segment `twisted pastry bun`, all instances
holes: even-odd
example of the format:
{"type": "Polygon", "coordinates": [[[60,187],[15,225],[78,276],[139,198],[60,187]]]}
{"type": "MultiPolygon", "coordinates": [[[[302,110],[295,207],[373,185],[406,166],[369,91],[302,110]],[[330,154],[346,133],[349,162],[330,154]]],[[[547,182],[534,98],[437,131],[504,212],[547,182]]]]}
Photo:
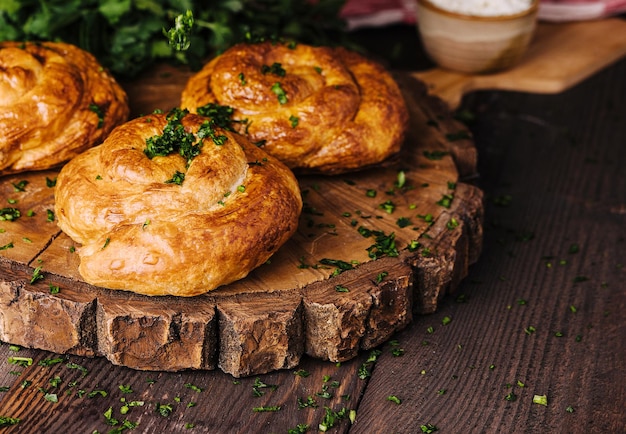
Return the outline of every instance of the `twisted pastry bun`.
{"type": "Polygon", "coordinates": [[[104,70],[92,55],[73,45],[53,42],[34,43],[0,42],[0,175],[31,170],[43,170],[57,165],[66,161],[103,140],[115,126],[125,121],[130,113],[126,94],[110,74],[104,70]]]}
{"type": "Polygon", "coordinates": [[[210,103],[233,108],[234,127],[249,137],[252,142],[261,144],[264,150],[282,161],[289,167],[300,172],[312,172],[333,174],[351,171],[379,163],[399,151],[408,125],[408,111],[398,86],[390,74],[379,64],[345,48],[315,47],[301,44],[293,45],[269,42],[253,44],[239,44],[229,49],[208,63],[188,81],[181,97],[181,107],[194,111],[210,103]]]}
{"type": "Polygon", "coordinates": [[[206,118],[177,109],[167,114],[153,114],[132,120],[116,128],[103,143],[74,158],[63,167],[57,179],[55,194],[55,211],[60,228],[76,242],[82,244],[77,250],[81,260],[79,271],[86,282],[99,286],[150,295],[194,296],[245,277],[251,270],[262,264],[296,231],[302,204],[298,183],[290,170],[279,161],[252,144],[243,136],[220,128],[206,118]]]}

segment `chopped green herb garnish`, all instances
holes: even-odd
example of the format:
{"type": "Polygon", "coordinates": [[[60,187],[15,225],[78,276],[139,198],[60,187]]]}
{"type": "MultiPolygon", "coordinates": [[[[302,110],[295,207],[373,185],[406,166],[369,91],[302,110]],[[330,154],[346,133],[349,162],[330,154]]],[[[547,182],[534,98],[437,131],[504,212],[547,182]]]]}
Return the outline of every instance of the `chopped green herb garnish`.
{"type": "Polygon", "coordinates": [[[439,430],[438,429],[434,424],[428,423],[424,425],[422,425],[420,426],[421,432],[425,434],[431,434],[439,430]]]}
{"type": "Polygon", "coordinates": [[[347,287],[340,285],[336,285],[335,287],[335,291],[337,292],[341,292],[345,293],[349,292],[349,289],[347,287]]]}
{"type": "Polygon", "coordinates": [[[293,115],[292,114],[289,118],[290,123],[292,128],[293,128],[297,127],[299,122],[299,118],[293,115]]]}
{"type": "Polygon", "coordinates": [[[394,395],[389,395],[387,398],[387,400],[399,405],[400,404],[402,403],[401,399],[394,395]]]}
{"type": "Polygon", "coordinates": [[[288,99],[286,93],[279,82],[277,82],[272,85],[271,90],[277,97],[280,104],[283,105],[287,103],[288,99]]]}
{"type": "Polygon", "coordinates": [[[453,199],[453,195],[451,194],[444,194],[440,200],[436,202],[437,204],[446,208],[450,208],[453,199]]]}
{"type": "Polygon", "coordinates": [[[387,271],[383,271],[383,272],[378,273],[376,277],[376,283],[379,284],[388,276],[388,272],[387,271]]]}
{"type": "Polygon", "coordinates": [[[59,357],[51,359],[43,359],[39,361],[38,365],[46,367],[55,365],[59,363],[61,363],[66,359],[59,357]]]}
{"type": "Polygon", "coordinates": [[[120,391],[125,394],[129,394],[133,392],[132,387],[131,389],[130,385],[120,385],[118,386],[120,391]]]}
{"type": "MultiPolygon", "coordinates": [[[[215,103],[209,103],[205,105],[195,109],[197,113],[203,116],[210,117],[213,122],[213,126],[217,126],[224,129],[228,130],[232,130],[232,123],[233,121],[232,116],[235,110],[230,106],[222,105],[215,103]]],[[[241,78],[244,74],[240,74],[241,78]]]]}
{"type": "Polygon", "coordinates": [[[43,279],[44,277],[42,273],[41,272],[42,267],[41,266],[37,266],[33,271],[30,283],[33,284],[39,280],[43,279]]]}
{"type": "Polygon", "coordinates": [[[307,424],[298,424],[295,428],[289,429],[288,430],[288,434],[303,434],[307,432],[309,428],[309,425],[307,424]]]}
{"type": "Polygon", "coordinates": [[[389,214],[392,214],[395,209],[395,204],[390,200],[388,200],[384,202],[380,204],[379,203],[379,208],[383,209],[383,210],[389,214]]]}
{"type": "Polygon", "coordinates": [[[10,248],[14,248],[14,246],[13,242],[10,242],[2,246],[0,246],[0,250],[6,250],[10,248]]]}
{"type": "Polygon", "coordinates": [[[58,402],[58,398],[57,394],[53,393],[47,393],[43,396],[46,401],[55,403],[58,402]]]}
{"type": "Polygon", "coordinates": [[[186,383],[185,386],[187,388],[199,393],[203,391],[203,389],[190,383],[186,383]]]}
{"type": "Polygon", "coordinates": [[[255,412],[276,412],[281,410],[281,407],[279,406],[263,406],[259,407],[254,407],[253,410],[255,412]]]}
{"type": "Polygon", "coordinates": [[[272,74],[280,77],[284,77],[286,74],[286,72],[281,63],[275,62],[270,66],[266,65],[262,65],[261,70],[262,74],[272,74]]]}
{"type": "MultiPolygon", "coordinates": [[[[66,365],[67,368],[72,369],[76,369],[80,371],[82,376],[83,377],[84,377],[88,374],[88,370],[84,367],[80,365],[73,362],[68,362],[66,365]]],[[[106,393],[103,395],[106,396],[106,393]]]]}
{"type": "Polygon", "coordinates": [[[25,188],[28,183],[28,181],[26,180],[22,180],[16,183],[12,183],[15,192],[24,192],[25,190],[25,188]]]}
{"type": "Polygon", "coordinates": [[[546,406],[548,405],[548,400],[546,395],[534,395],[533,398],[533,403],[546,406]]]}
{"type": "Polygon", "coordinates": [[[17,418],[9,417],[5,416],[0,416],[0,427],[6,427],[16,425],[21,422],[19,418],[17,418]]]}
{"type": "Polygon", "coordinates": [[[11,364],[17,365],[23,367],[31,366],[33,362],[33,358],[23,357],[12,356],[8,357],[8,362],[11,364]]]}
{"type": "Polygon", "coordinates": [[[49,188],[55,187],[56,186],[57,178],[51,179],[47,177],[46,178],[46,186],[49,188]]]}
{"type": "Polygon", "coordinates": [[[305,378],[309,376],[310,374],[310,372],[303,369],[299,369],[295,371],[294,370],[294,375],[305,378]]]}
{"type": "Polygon", "coordinates": [[[185,177],[185,173],[179,172],[181,171],[176,171],[173,176],[169,179],[164,182],[167,184],[172,184],[181,185],[184,181],[185,177]]]}
{"type": "Polygon", "coordinates": [[[170,46],[174,50],[178,52],[188,50],[190,46],[191,42],[190,36],[192,28],[193,28],[194,20],[193,14],[191,10],[186,10],[186,12],[175,17],[174,23],[174,27],[167,30],[164,29],[163,32],[167,39],[170,46]]]}
{"type": "Polygon", "coordinates": [[[511,391],[506,395],[504,399],[508,401],[513,402],[517,400],[517,395],[513,392],[511,391]]]}
{"type": "Polygon", "coordinates": [[[401,217],[397,219],[396,223],[400,228],[404,228],[410,225],[411,225],[411,221],[409,218],[405,217],[401,217]]]}
{"type": "Polygon", "coordinates": [[[14,208],[3,208],[1,209],[0,210],[0,221],[13,221],[18,219],[21,215],[21,213],[18,209],[14,208]]]}
{"type": "Polygon", "coordinates": [[[155,408],[156,406],[156,412],[158,412],[161,416],[166,417],[167,417],[173,412],[173,408],[171,404],[164,404],[156,403],[155,408]]]}
{"type": "Polygon", "coordinates": [[[458,227],[459,225],[458,219],[457,221],[456,218],[452,217],[451,218],[446,225],[446,226],[448,230],[452,230],[458,227]]]}
{"type": "Polygon", "coordinates": [[[361,379],[365,379],[371,376],[371,370],[377,361],[379,356],[383,353],[379,350],[372,350],[369,355],[366,361],[362,363],[358,370],[358,377],[361,379]]]}
{"type": "Polygon", "coordinates": [[[101,107],[94,103],[93,103],[89,105],[89,110],[95,113],[96,114],[98,119],[97,128],[98,129],[102,128],[102,127],[104,123],[104,112],[101,107]]]}
{"type": "Polygon", "coordinates": [[[345,407],[338,411],[334,411],[328,407],[325,407],[326,412],[324,417],[318,426],[319,431],[324,432],[331,428],[339,421],[343,419],[347,416],[347,410],[345,407]]]}

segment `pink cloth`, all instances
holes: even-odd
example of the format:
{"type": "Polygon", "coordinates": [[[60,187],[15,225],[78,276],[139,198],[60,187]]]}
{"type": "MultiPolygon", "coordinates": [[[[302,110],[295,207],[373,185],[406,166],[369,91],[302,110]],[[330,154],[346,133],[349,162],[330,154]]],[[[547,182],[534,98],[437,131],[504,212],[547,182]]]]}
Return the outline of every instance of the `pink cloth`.
{"type": "MultiPolygon", "coordinates": [[[[347,0],[340,15],[348,21],[348,28],[353,29],[363,27],[372,27],[400,23],[412,24],[416,22],[415,11],[415,0],[347,0]]],[[[545,21],[559,22],[598,19],[626,12],[626,0],[541,0],[539,12],[539,19],[545,21]]]]}

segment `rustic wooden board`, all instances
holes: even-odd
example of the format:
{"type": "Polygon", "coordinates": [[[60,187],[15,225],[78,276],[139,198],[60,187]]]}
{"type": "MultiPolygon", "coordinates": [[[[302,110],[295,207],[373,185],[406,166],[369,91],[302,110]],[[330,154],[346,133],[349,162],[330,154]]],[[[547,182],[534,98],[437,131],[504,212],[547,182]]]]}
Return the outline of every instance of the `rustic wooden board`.
{"type": "MultiPolygon", "coordinates": [[[[476,174],[476,151],[465,127],[453,119],[445,103],[428,95],[424,84],[407,74],[396,74],[411,112],[411,127],[400,157],[382,167],[337,177],[299,176],[305,204],[298,232],[271,260],[242,280],[202,296],[190,298],[152,297],[94,287],[83,282],[77,271],[79,256],[71,251],[74,243],[51,222],[47,210],[53,209],[53,189],[45,181],[56,177],[56,171],[22,174],[4,178],[0,184],[0,196],[22,211],[20,219],[0,222],[0,253],[0,341],[62,353],[105,357],[114,364],[142,370],[220,369],[237,377],[294,367],[304,354],[325,360],[344,361],[355,357],[360,350],[376,347],[412,321],[413,315],[434,312],[441,297],[456,286],[480,253],[482,238],[482,191],[461,181],[476,174]],[[394,235],[399,254],[372,260],[367,253],[376,241],[359,233],[359,227],[394,235]],[[396,187],[399,170],[407,175],[404,187],[396,187]],[[29,181],[23,192],[15,191],[14,183],[29,181]],[[353,267],[338,274],[337,261],[353,267]],[[32,282],[37,266],[43,278],[32,282]],[[444,198],[452,198],[449,207],[438,203],[444,198]],[[393,211],[386,212],[380,205],[393,204],[393,211]],[[411,242],[420,242],[417,249],[406,248],[411,242]],[[49,287],[58,285],[60,292],[52,294],[49,287]],[[406,226],[398,223],[401,218],[410,223],[406,226]],[[375,198],[366,193],[375,190],[375,198]]],[[[157,108],[166,110],[176,105],[188,72],[166,67],[126,85],[134,115],[150,112],[157,108]]]]}
{"type": "Polygon", "coordinates": [[[626,55],[626,21],[617,18],[566,23],[539,23],[536,32],[528,50],[518,65],[511,69],[497,73],[479,75],[463,74],[439,68],[416,72],[415,76],[429,84],[430,92],[446,101],[453,110],[457,107],[466,93],[478,90],[502,90],[523,91],[535,93],[559,93],[577,84],[626,55]]]}

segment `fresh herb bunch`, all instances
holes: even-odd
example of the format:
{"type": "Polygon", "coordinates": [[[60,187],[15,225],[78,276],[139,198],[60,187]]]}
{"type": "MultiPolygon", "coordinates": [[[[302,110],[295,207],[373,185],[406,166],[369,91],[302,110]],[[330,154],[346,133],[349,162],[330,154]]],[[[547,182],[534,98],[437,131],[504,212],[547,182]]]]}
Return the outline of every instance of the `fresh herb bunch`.
{"type": "Polygon", "coordinates": [[[320,0],[315,2],[306,0],[215,0],[208,2],[196,0],[0,0],[0,40],[46,40],[62,41],[76,45],[94,54],[102,64],[119,77],[133,77],[156,61],[173,60],[197,66],[207,56],[221,51],[238,42],[259,38],[281,37],[311,44],[335,44],[343,42],[345,24],[338,15],[346,0],[320,0]],[[179,18],[189,10],[193,15],[193,27],[186,52],[169,44],[172,29],[186,24],[179,18]]]}

